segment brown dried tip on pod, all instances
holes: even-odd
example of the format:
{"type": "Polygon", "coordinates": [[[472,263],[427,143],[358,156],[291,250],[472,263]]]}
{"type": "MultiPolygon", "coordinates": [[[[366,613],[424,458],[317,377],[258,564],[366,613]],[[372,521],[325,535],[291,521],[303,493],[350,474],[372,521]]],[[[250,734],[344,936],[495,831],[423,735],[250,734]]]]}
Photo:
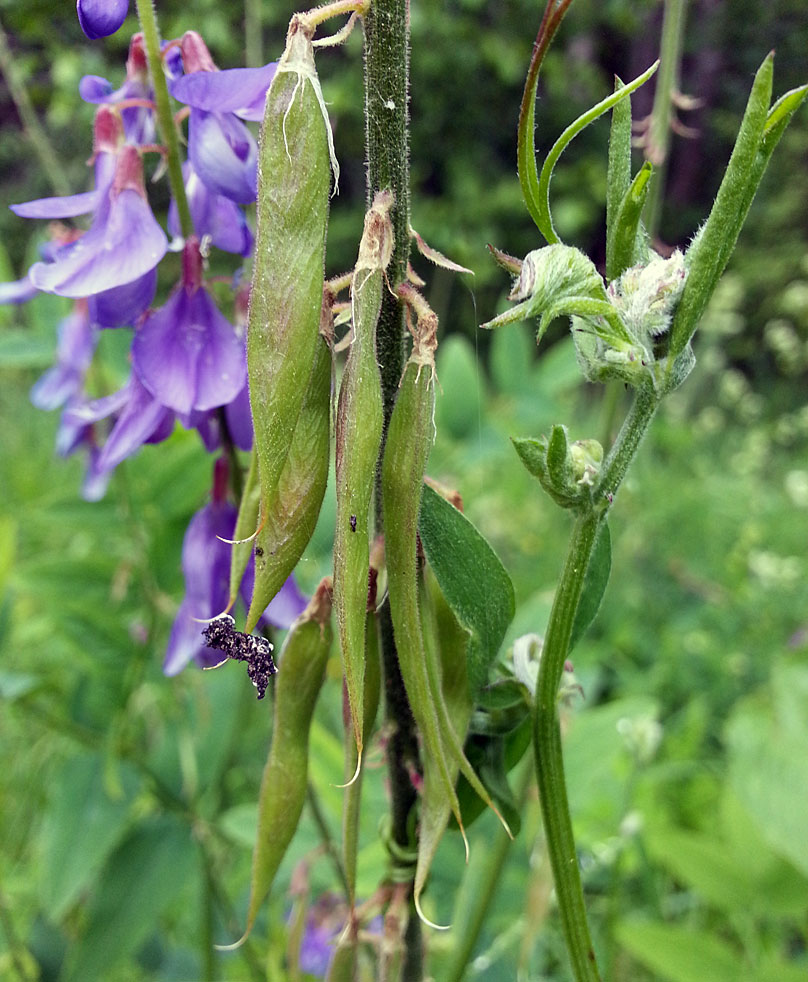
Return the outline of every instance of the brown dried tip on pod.
{"type": "Polygon", "coordinates": [[[334,543],[334,599],[345,679],[356,747],[356,766],[349,783],[357,779],[361,767],[364,735],[364,691],[366,617],[369,578],[369,543],[374,483],[382,435],[383,413],[380,371],[377,360],[375,335],[385,287],[385,271],[393,252],[394,239],[390,213],[394,200],[391,191],[379,191],[365,217],[363,234],[351,286],[352,339],[341,383],[336,418],[336,523],[334,543]]]}

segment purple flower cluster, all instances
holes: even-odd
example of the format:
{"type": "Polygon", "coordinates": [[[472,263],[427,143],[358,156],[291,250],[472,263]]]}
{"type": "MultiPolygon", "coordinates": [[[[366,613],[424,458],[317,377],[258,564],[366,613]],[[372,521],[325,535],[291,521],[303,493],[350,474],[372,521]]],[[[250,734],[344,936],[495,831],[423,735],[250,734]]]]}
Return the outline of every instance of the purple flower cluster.
{"type": "MultiPolygon", "coordinates": [[[[219,72],[199,34],[190,31],[181,40],[164,45],[163,66],[173,96],[186,106],[188,155],[182,174],[194,233],[182,236],[176,203],[171,200],[167,223],[173,244],[152,212],[144,178],[144,155],[163,152],[156,140],[154,101],[142,36],[131,39],[124,83],[116,89],[105,79],[89,75],[80,82],[81,98],[96,106],[93,140],[93,190],[65,197],[46,198],[11,206],[19,217],[50,220],[51,240],[20,282],[0,285],[0,302],[23,302],[41,291],[72,299],[74,308],[58,327],[57,363],[34,384],[30,399],[41,409],[63,408],[56,449],[62,456],[83,450],[88,461],[83,493],[90,501],[102,497],[114,467],[146,443],[158,443],[170,436],[176,423],[198,431],[208,452],[225,451],[214,469],[212,500],[191,521],[182,551],[187,593],[174,626],[164,669],[174,675],[193,657],[203,665],[220,658],[205,647],[198,620],[218,615],[228,603],[229,547],[220,540],[232,538],[236,512],[227,499],[227,454],[235,447],[248,451],[252,443],[244,332],[247,293],[237,272],[231,284],[232,323],[220,310],[206,280],[207,262],[212,248],[248,258],[254,241],[243,207],[256,200],[258,147],[244,120],[259,120],[275,66],[219,72]],[[100,331],[133,327],[130,377],[116,393],[98,395],[89,392],[88,374],[100,331]],[[158,283],[157,268],[165,256],[180,252],[182,261],[172,260],[179,280],[159,307],[154,305],[158,283]],[[63,222],[88,215],[85,230],[63,222]]],[[[117,31],[128,13],[128,0],[77,0],[80,26],[91,39],[117,31]]],[[[287,627],[306,603],[291,580],[265,614],[271,623],[287,627]]],[[[251,592],[252,569],[248,569],[242,589],[251,592]]]]}

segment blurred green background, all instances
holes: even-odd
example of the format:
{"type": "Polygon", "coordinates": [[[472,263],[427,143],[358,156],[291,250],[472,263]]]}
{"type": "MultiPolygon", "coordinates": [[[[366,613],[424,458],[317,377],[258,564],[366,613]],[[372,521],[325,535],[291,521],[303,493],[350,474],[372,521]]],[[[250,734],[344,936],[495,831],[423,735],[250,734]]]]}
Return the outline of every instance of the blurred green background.
{"type": "MultiPolygon", "coordinates": [[[[808,119],[803,108],[779,147],[696,344],[697,370],[664,407],[614,508],[612,577],[601,613],[574,658],[585,693],[570,715],[566,748],[572,803],[596,945],[608,980],[796,982],[808,976],[808,416],[805,369],[808,365],[808,119]]],[[[193,433],[181,432],[119,467],[103,502],[80,501],[81,463],[52,455],[57,417],[31,408],[27,390],[54,357],[56,325],[68,302],[42,294],[25,307],[0,309],[0,979],[180,980],[285,978],[286,919],[337,886],[328,859],[311,855],[320,838],[307,813],[258,930],[240,953],[216,954],[211,945],[237,938],[244,920],[258,783],[266,754],[270,705],[256,702],[239,666],[165,679],[159,667],[182,590],[179,550],[189,517],[207,500],[212,462],[193,433]],[[289,899],[291,871],[307,855],[307,892],[289,899]]],[[[497,549],[515,583],[519,608],[508,638],[544,629],[569,523],[528,476],[510,447],[509,435],[539,435],[555,422],[567,422],[574,438],[605,437],[613,426],[600,389],[581,384],[565,325],[558,323],[537,353],[530,324],[487,336],[475,326],[504,307],[509,283],[486,255],[488,241],[518,256],[540,244],[523,207],[515,172],[515,130],[523,80],[541,10],[535,2],[412,4],[412,223],[432,245],[476,272],[472,284],[414,259],[444,329],[439,352],[438,435],[429,474],[461,491],[467,512],[497,549]]],[[[774,46],[776,95],[808,78],[808,19],[803,2],[690,2],[682,72],[682,88],[705,103],[681,119],[699,130],[696,140],[675,138],[659,235],[666,244],[683,246],[710,208],[756,66],[774,46]]],[[[8,86],[0,88],[0,168],[4,203],[86,188],[92,112],[75,94],[80,76],[92,72],[120,82],[133,17],[116,37],[90,44],[78,29],[73,4],[0,2],[4,78],[12,72],[24,88],[54,156],[35,152],[8,86]]],[[[657,56],[662,5],[651,0],[576,1],[542,70],[536,145],[545,152],[567,123],[611,89],[613,73],[632,78],[657,56]]],[[[533,793],[528,790],[525,817],[467,978],[566,979],[567,970],[533,793]]],[[[361,228],[364,181],[360,38],[322,54],[318,64],[335,129],[342,176],[329,227],[329,273],[350,267],[361,228]]],[[[578,138],[556,172],[551,198],[560,234],[602,262],[607,122],[601,121],[578,138]]],[[[199,29],[221,68],[244,64],[244,20],[238,3],[157,3],[164,37],[199,29]]],[[[342,775],[340,683],[335,655],[312,737],[312,778],[333,835],[338,836],[342,775]]],[[[427,912],[442,924],[461,916],[495,827],[485,815],[471,829],[472,865],[466,873],[456,835],[442,846],[427,895],[427,912]]],[[[376,827],[385,810],[381,749],[369,761],[359,889],[369,896],[385,863],[376,827]]],[[[43,230],[0,212],[0,281],[24,274],[43,230]]],[[[298,576],[308,590],[330,569],[331,495],[298,576]]],[[[96,379],[112,390],[126,376],[127,331],[104,334],[96,379]]],[[[278,57],[292,4],[264,8],[264,58],[278,57]]],[[[450,932],[427,938],[436,980],[452,949],[450,932]]],[[[651,90],[634,97],[635,117],[650,111],[651,90]]]]}

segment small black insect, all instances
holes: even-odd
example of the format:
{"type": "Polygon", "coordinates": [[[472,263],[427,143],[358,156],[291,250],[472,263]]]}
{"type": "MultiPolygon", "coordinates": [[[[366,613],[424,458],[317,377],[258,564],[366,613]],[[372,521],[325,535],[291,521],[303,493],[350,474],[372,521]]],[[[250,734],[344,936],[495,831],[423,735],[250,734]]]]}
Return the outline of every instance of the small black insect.
{"type": "Polygon", "coordinates": [[[350,515],[350,526],[352,532],[356,532],[357,520],[357,515],[350,515]]]}
{"type": "Polygon", "coordinates": [[[247,673],[257,690],[257,696],[260,701],[264,696],[271,676],[278,672],[272,657],[273,645],[266,639],[235,630],[233,618],[228,615],[223,615],[210,623],[206,629],[202,632],[209,647],[222,651],[227,658],[247,662],[247,673]]]}

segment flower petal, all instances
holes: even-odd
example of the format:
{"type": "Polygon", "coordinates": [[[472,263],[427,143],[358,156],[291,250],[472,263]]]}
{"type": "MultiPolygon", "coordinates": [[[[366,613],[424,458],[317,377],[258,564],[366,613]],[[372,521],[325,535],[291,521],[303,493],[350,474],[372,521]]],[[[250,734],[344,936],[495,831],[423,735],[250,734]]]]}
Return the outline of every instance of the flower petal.
{"type": "Polygon", "coordinates": [[[213,191],[242,204],[252,203],[257,197],[257,146],[246,125],[232,115],[192,109],[189,120],[188,139],[189,158],[201,180],[213,191]]]}
{"type": "Polygon", "coordinates": [[[132,325],[151,304],[155,296],[157,281],[157,272],[156,267],[131,282],[96,294],[88,298],[89,311],[92,322],[103,328],[112,328],[132,325]]]}
{"type": "Polygon", "coordinates": [[[191,293],[181,286],[163,307],[149,316],[134,337],[132,348],[133,364],[144,384],[158,401],[179,413],[186,414],[194,410],[205,410],[228,404],[238,395],[246,381],[246,358],[244,344],[203,287],[191,293]]]}
{"type": "Polygon", "coordinates": [[[77,0],[77,12],[80,25],[84,33],[91,41],[114,34],[122,25],[128,13],[129,0],[77,0]]]}
{"type": "Polygon", "coordinates": [[[172,94],[177,100],[197,109],[216,112],[232,112],[244,119],[258,122],[263,119],[266,95],[278,64],[274,62],[258,68],[238,68],[213,72],[199,71],[184,76],[172,85],[172,94]]]}
{"type": "Polygon", "coordinates": [[[153,216],[148,203],[136,190],[126,188],[117,194],[112,193],[109,210],[99,210],[91,228],[78,240],[56,251],[54,263],[37,263],[32,266],[29,274],[32,284],[43,291],[74,298],[87,297],[133,281],[154,268],[166,252],[167,246],[166,236],[153,216]]]}

